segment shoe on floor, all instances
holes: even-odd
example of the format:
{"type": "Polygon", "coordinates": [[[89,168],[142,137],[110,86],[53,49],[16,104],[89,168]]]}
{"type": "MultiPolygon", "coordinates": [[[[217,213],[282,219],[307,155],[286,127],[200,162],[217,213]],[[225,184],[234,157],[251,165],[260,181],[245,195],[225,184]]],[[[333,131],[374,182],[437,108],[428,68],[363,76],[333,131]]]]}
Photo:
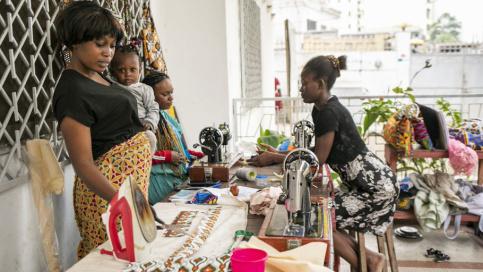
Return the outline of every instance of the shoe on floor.
{"type": "Polygon", "coordinates": [[[427,253],[425,255],[426,257],[431,258],[435,258],[437,255],[442,254],[443,254],[440,250],[432,249],[434,248],[429,248],[428,250],[427,248],[427,253]]]}
{"type": "Polygon", "coordinates": [[[450,257],[448,255],[441,253],[442,254],[437,254],[434,261],[437,262],[445,262],[450,260],[450,257]]]}

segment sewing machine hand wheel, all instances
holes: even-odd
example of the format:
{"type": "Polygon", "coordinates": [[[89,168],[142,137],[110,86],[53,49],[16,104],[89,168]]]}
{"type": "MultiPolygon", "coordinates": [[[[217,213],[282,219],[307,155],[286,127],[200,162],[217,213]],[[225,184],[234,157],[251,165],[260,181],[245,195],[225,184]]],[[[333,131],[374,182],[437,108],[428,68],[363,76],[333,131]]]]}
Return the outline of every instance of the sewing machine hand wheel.
{"type": "Polygon", "coordinates": [[[202,149],[203,153],[208,154],[214,154],[221,145],[223,141],[223,135],[220,130],[213,127],[206,127],[200,132],[199,139],[202,149]],[[207,146],[211,148],[211,150],[207,149],[202,146],[207,146]]]}
{"type": "Polygon", "coordinates": [[[296,135],[294,134],[298,131],[297,130],[305,127],[309,129],[309,131],[312,131],[313,133],[314,128],[314,124],[308,120],[301,120],[294,125],[292,135],[296,135]]]}
{"type": "Polygon", "coordinates": [[[291,163],[297,160],[303,160],[307,162],[314,171],[312,172],[311,181],[316,176],[319,170],[319,162],[317,157],[313,152],[308,149],[302,148],[297,148],[287,154],[282,165],[282,166],[285,172],[286,171],[290,168],[291,163]]]}
{"type": "Polygon", "coordinates": [[[294,145],[297,148],[308,148],[310,145],[314,135],[314,124],[311,122],[307,120],[301,120],[294,125],[292,134],[295,138],[294,145]]]}

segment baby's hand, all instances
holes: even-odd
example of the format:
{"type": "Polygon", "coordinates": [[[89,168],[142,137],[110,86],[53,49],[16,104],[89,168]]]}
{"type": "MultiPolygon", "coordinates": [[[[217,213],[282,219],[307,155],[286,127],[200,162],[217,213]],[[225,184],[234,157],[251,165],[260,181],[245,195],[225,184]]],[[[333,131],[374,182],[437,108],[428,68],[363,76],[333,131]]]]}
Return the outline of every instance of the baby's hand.
{"type": "Polygon", "coordinates": [[[142,122],[143,126],[145,130],[151,130],[151,125],[150,127],[149,123],[146,122],[142,122]]]}

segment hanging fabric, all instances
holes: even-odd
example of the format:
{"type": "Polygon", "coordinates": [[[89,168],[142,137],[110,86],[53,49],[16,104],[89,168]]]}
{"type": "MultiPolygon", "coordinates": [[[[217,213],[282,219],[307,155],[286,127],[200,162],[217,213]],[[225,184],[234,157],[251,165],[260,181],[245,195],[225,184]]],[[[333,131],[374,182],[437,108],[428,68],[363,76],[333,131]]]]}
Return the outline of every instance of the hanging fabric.
{"type": "Polygon", "coordinates": [[[133,19],[134,17],[131,11],[131,8],[132,4],[131,0],[125,0],[121,1],[122,8],[120,13],[124,27],[125,34],[126,38],[126,42],[132,39],[136,38],[138,38],[134,36],[136,35],[134,31],[133,19]]]}
{"type": "Polygon", "coordinates": [[[152,71],[156,71],[161,72],[167,74],[167,69],[162,50],[160,43],[159,37],[156,30],[153,19],[151,16],[151,12],[149,4],[149,0],[146,0],[143,5],[143,31],[142,29],[144,52],[145,74],[146,76],[152,71]]]}

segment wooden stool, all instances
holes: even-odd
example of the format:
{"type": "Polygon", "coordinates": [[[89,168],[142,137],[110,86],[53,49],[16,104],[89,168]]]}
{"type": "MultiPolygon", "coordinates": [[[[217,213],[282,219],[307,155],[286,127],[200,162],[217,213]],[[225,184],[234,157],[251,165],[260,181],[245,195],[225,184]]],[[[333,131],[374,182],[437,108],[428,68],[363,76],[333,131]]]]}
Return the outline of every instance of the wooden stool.
{"type": "MultiPolygon", "coordinates": [[[[375,236],[377,237],[378,251],[386,257],[384,245],[384,240],[386,243],[389,260],[392,272],[398,272],[397,264],[392,233],[392,226],[389,226],[383,237],[375,236]]],[[[365,239],[364,233],[357,232],[357,239],[359,247],[359,262],[360,272],[367,272],[367,269],[365,239]]],[[[354,231],[349,231],[349,233],[352,237],[356,238],[355,236],[356,232],[354,231]]],[[[387,265],[385,262],[383,272],[387,272],[387,265]]],[[[351,269],[352,271],[356,271],[352,266],[351,269]]]]}

